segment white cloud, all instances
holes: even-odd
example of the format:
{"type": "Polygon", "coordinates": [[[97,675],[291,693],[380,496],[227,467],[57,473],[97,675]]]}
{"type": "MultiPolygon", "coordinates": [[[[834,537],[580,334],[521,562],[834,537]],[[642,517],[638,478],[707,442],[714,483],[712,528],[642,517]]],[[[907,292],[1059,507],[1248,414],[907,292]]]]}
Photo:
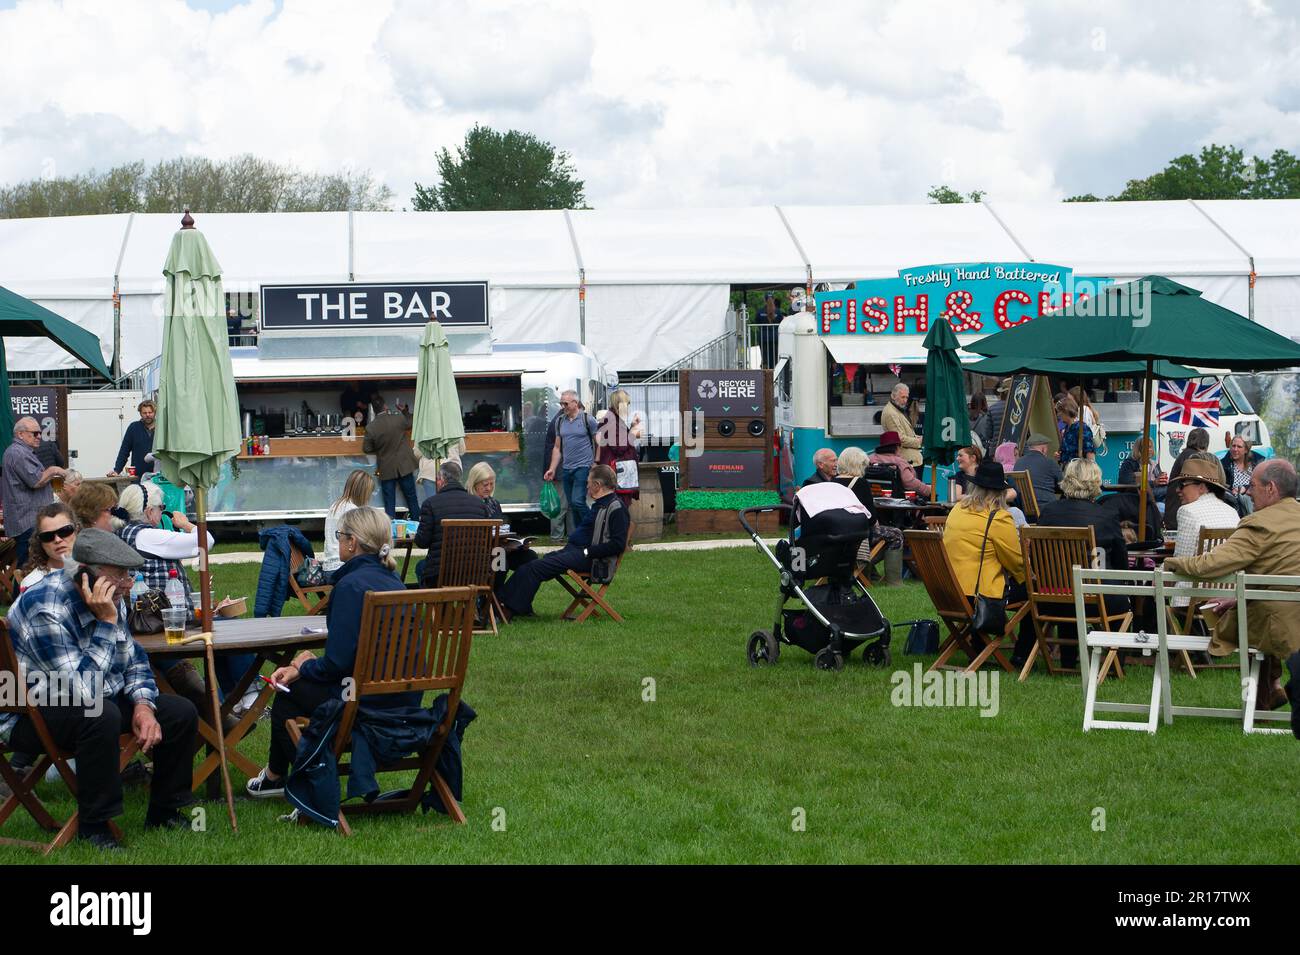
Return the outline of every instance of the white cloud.
{"type": "Polygon", "coordinates": [[[182,153],[220,157],[247,151],[314,170],[368,167],[392,186],[399,206],[409,201],[413,182],[433,180],[435,151],[456,145],[473,123],[531,131],[572,154],[591,204],[601,207],[922,201],[931,184],[987,189],[995,199],[1051,199],[1081,191],[1109,192],[1210,141],[1231,142],[1261,153],[1300,146],[1300,27],[1285,6],[1252,0],[1130,3],[1090,0],[859,4],[666,0],[652,5],[588,0],[286,1],[256,0],[214,13],[189,8],[180,0],[24,0],[0,19],[0,181],[73,173],[137,158],[151,161],[182,153]]]}

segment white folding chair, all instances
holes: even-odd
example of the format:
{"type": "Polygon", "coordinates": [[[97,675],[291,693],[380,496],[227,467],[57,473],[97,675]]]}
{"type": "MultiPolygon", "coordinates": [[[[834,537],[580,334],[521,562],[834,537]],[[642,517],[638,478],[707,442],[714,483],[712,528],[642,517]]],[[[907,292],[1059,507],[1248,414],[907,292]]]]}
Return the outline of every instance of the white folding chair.
{"type": "Polygon", "coordinates": [[[1202,584],[1197,596],[1237,598],[1238,641],[1241,671],[1241,705],[1230,707],[1175,706],[1171,700],[1169,651],[1206,652],[1210,643],[1209,636],[1186,636],[1168,632],[1167,600],[1176,594],[1171,582],[1191,579],[1159,570],[1149,571],[1106,570],[1076,567],[1074,571],[1077,618],[1080,632],[1084,634],[1083,595],[1098,593],[1148,597],[1155,600],[1156,634],[1086,631],[1085,648],[1089,658],[1084,684],[1084,732],[1095,728],[1142,730],[1155,734],[1161,714],[1165,724],[1171,724],[1175,715],[1240,719],[1244,733],[1289,734],[1289,728],[1255,726],[1257,721],[1289,721],[1290,714],[1256,710],[1259,676],[1263,655],[1247,643],[1249,600],[1300,601],[1300,593],[1262,589],[1247,589],[1247,583],[1261,588],[1281,586],[1300,587],[1300,578],[1241,574],[1202,584]],[[1140,650],[1146,655],[1157,653],[1149,705],[1098,700],[1098,681],[1102,660],[1112,650],[1140,650]],[[1097,719],[1096,713],[1144,713],[1146,721],[1097,719]]]}

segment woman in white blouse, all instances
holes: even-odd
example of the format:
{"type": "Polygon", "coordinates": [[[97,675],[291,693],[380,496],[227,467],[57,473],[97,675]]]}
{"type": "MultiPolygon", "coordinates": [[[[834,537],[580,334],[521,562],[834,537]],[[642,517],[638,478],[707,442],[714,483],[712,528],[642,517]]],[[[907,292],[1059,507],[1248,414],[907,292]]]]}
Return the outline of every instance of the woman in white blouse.
{"type": "Polygon", "coordinates": [[[375,490],[375,479],[369,472],[361,469],[354,469],[346,480],[342,495],[334,501],[327,512],[325,523],[324,554],[322,561],[322,566],[326,573],[332,573],[342,565],[339,553],[339,542],[335,535],[342,517],[350,511],[368,504],[375,490]]]}
{"type": "MultiPolygon", "coordinates": [[[[1223,499],[1227,492],[1222,467],[1215,456],[1206,451],[1195,451],[1186,458],[1179,474],[1169,482],[1169,493],[1179,495],[1180,505],[1177,512],[1177,535],[1173,557],[1191,557],[1196,555],[1199,542],[1199,533],[1202,528],[1231,529],[1238,527],[1239,517],[1237,510],[1223,499]]],[[[1185,607],[1190,602],[1188,597],[1179,596],[1172,599],[1172,606],[1185,607]]],[[[1177,587],[1184,590],[1191,587],[1190,583],[1178,582],[1177,587]]]]}

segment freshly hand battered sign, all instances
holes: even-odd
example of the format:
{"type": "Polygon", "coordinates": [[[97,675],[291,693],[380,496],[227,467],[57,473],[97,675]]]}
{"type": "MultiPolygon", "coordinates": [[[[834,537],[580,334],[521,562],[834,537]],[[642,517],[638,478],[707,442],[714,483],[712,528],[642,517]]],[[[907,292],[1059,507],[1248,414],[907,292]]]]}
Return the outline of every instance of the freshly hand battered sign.
{"type": "Polygon", "coordinates": [[[991,334],[1054,311],[1090,300],[1103,304],[1106,297],[1096,298],[1097,290],[1112,283],[1110,279],[1075,277],[1070,268],[1040,263],[964,263],[913,267],[899,271],[899,278],[859,281],[854,289],[820,292],[814,296],[820,335],[926,335],[933,321],[947,320],[956,334],[972,336],[991,334]]]}

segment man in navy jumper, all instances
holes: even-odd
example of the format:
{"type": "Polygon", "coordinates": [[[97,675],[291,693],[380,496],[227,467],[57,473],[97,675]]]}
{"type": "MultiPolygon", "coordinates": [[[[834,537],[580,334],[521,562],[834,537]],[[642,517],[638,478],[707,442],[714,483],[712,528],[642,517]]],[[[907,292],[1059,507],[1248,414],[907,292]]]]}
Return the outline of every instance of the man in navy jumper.
{"type": "Polygon", "coordinates": [[[627,509],[621,505],[615,492],[616,480],[613,470],[604,464],[592,467],[587,479],[587,491],[593,502],[584,518],[571,535],[565,547],[521,566],[504,583],[498,592],[507,620],[518,614],[531,614],[533,599],[542,582],[563,576],[570,569],[589,572],[595,559],[617,557],[626,547],[630,518],[627,509]],[[596,521],[608,511],[604,540],[592,543],[593,533],[596,521]]]}
{"type": "Polygon", "coordinates": [[[152,449],[156,414],[156,406],[154,402],[146,399],[138,405],[139,420],[130,424],[126,431],[113,470],[107,473],[109,477],[115,477],[121,472],[129,457],[131,465],[136,469],[136,478],[140,478],[153,469],[152,449]]]}

